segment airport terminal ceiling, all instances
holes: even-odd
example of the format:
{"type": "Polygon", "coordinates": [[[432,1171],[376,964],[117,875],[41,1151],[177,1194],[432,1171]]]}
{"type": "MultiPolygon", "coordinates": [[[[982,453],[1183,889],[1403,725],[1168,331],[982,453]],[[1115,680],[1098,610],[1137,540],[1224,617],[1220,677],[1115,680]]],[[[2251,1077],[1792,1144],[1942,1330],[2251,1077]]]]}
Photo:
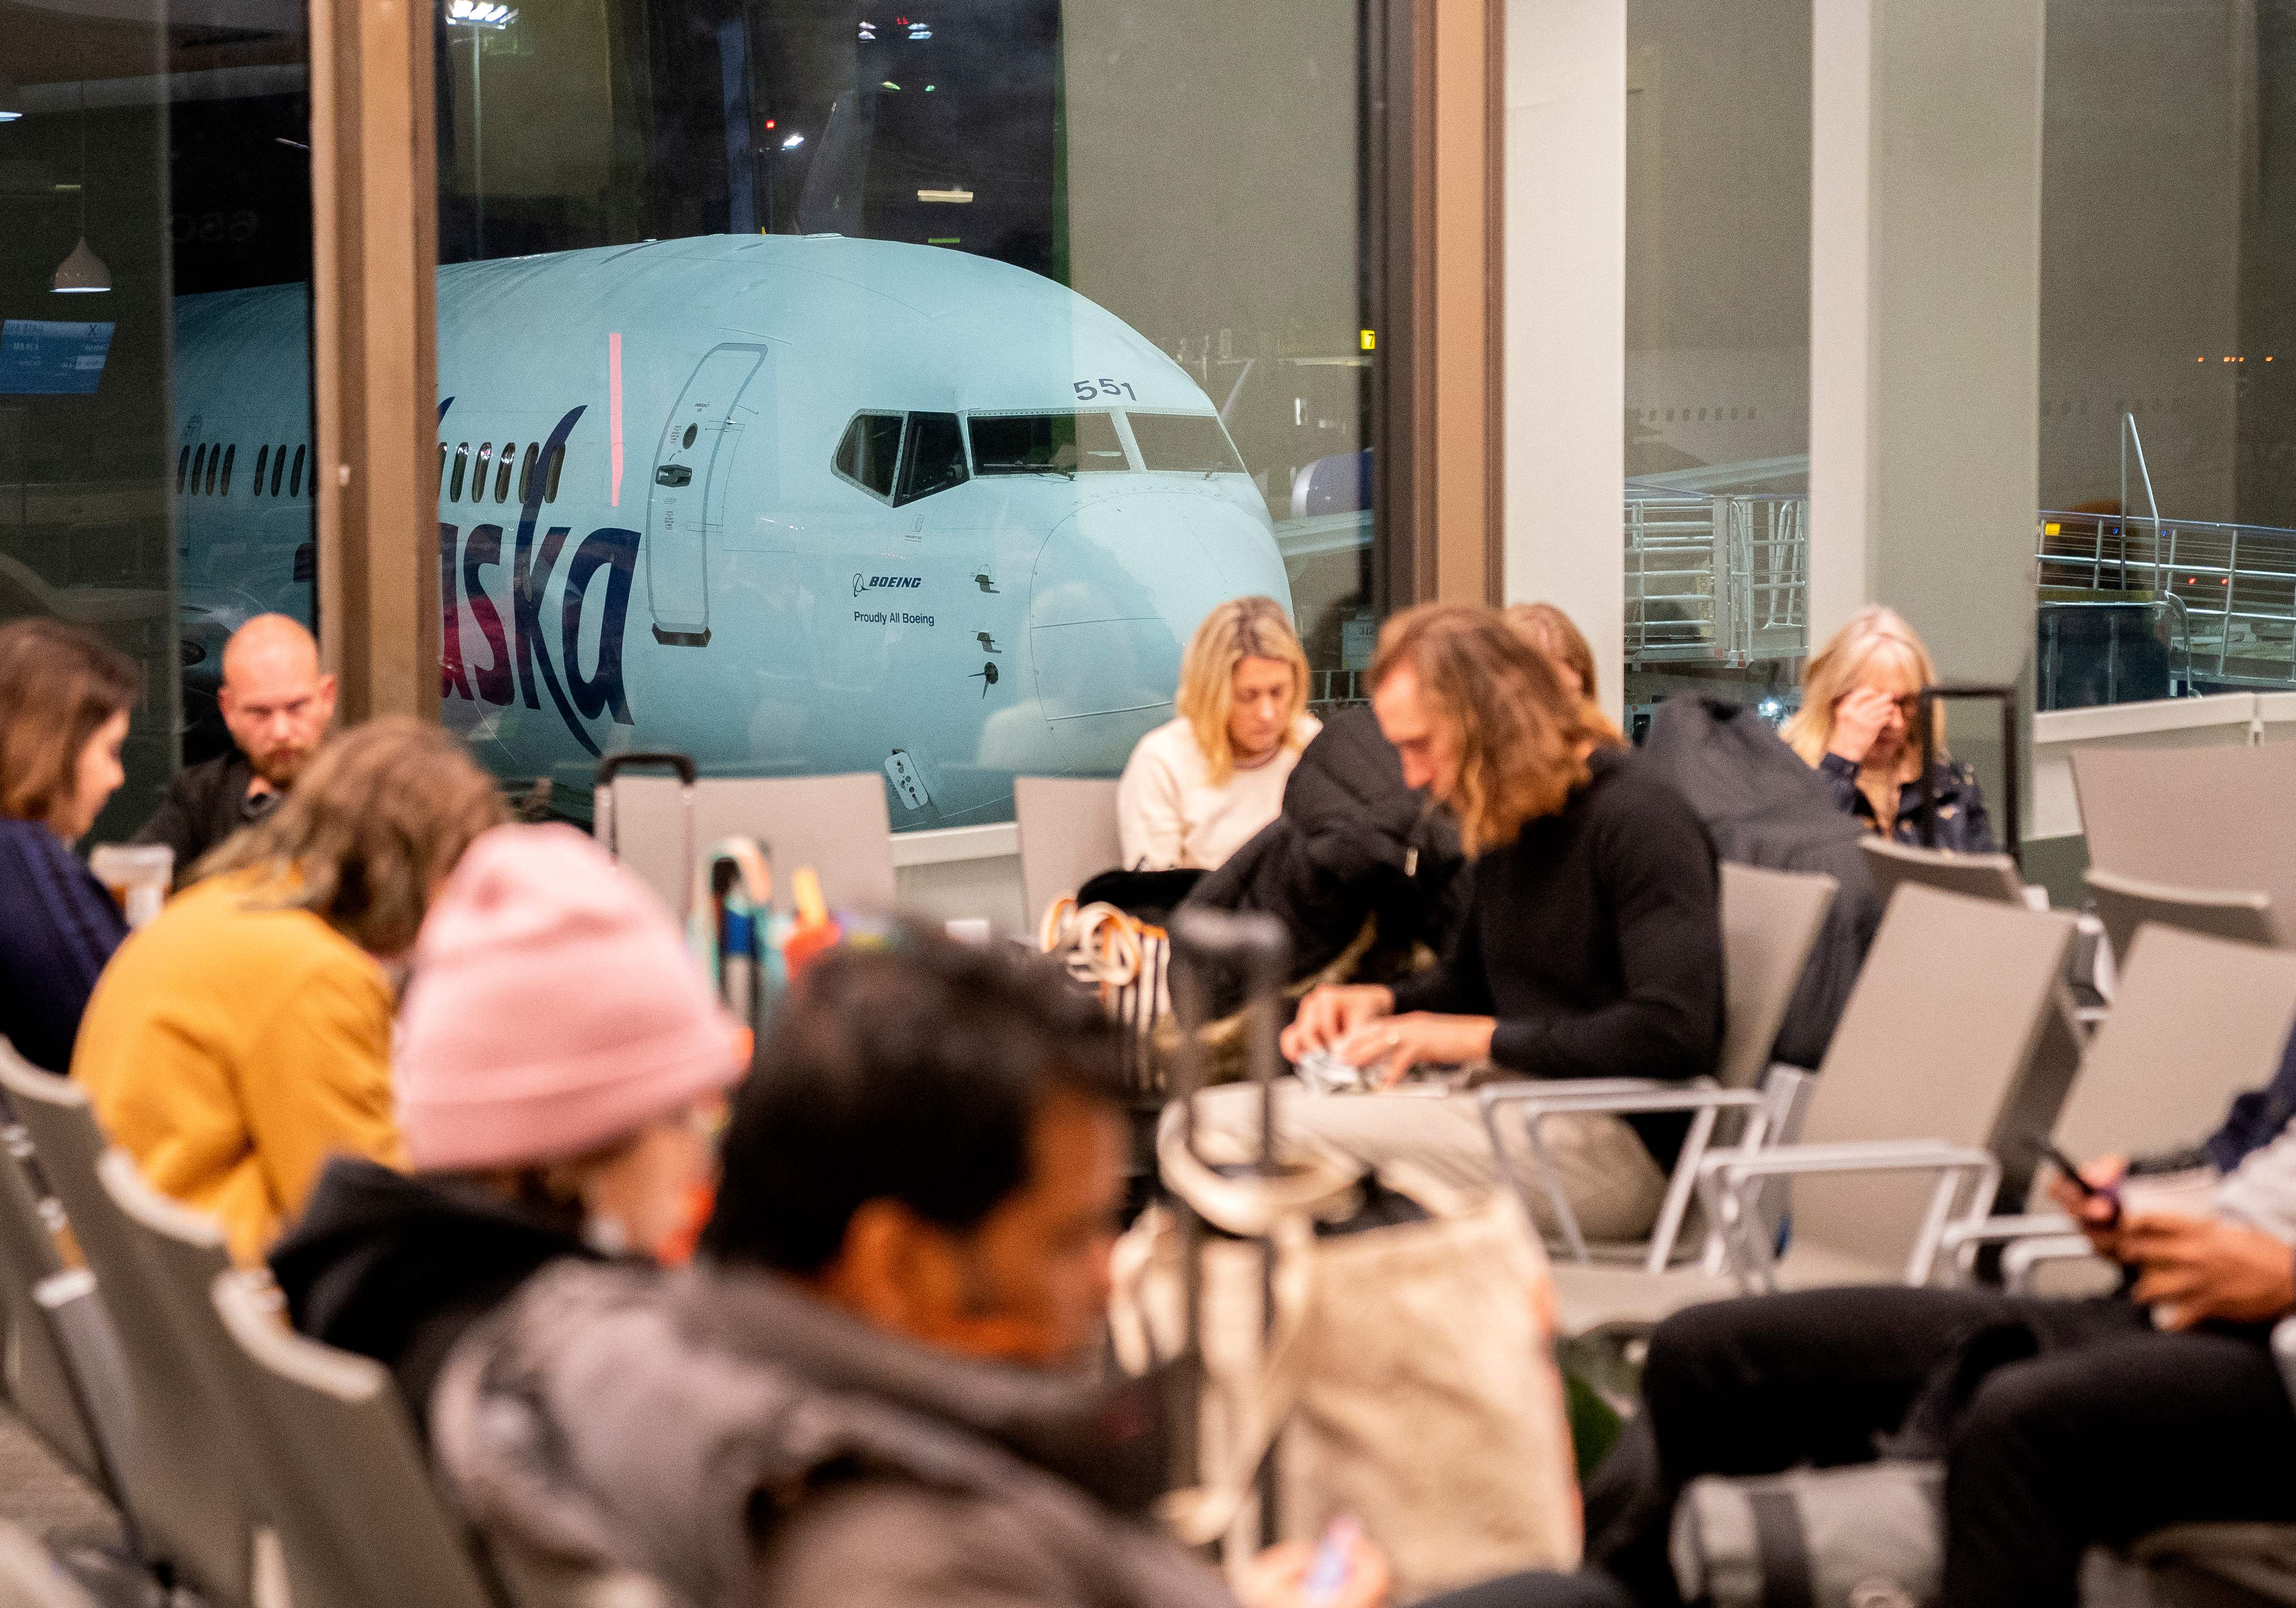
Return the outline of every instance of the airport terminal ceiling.
{"type": "MultiPolygon", "coordinates": [[[[1362,24],[1356,0],[824,4],[800,0],[441,0],[435,35],[439,274],[439,509],[445,714],[508,783],[551,776],[562,802],[584,801],[597,752],[678,746],[726,773],[881,772],[899,827],[1009,819],[1013,773],[1113,774],[1138,734],[1168,716],[1180,647],[1211,603],[1245,591],[1283,597],[1308,641],[1319,705],[1353,701],[1376,627],[1369,404],[1378,351],[1365,256],[1362,24]]],[[[146,660],[154,683],[145,756],[119,811],[145,808],[176,746],[197,759],[222,741],[211,705],[223,639],[253,611],[314,612],[308,40],[300,6],[200,0],[139,29],[62,0],[7,1],[0,13],[29,115],[0,127],[0,205],[29,224],[5,255],[10,368],[0,417],[0,608],[94,617],[146,660]],[[50,283],[82,233],[112,289],[70,297],[50,283]]]]}

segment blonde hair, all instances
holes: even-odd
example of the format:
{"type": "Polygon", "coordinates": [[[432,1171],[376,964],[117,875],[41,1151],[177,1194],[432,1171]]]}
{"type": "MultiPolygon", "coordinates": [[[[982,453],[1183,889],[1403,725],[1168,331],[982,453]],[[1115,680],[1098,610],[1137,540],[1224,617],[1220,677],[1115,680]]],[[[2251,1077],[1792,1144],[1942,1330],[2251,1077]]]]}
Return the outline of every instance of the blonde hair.
{"type": "Polygon", "coordinates": [[[396,956],[412,948],[433,889],[446,878],[477,836],[509,817],[495,783],[449,733],[408,716],[373,718],[326,742],[269,818],[231,837],[198,865],[200,878],[253,867],[271,871],[264,890],[272,907],[309,909],[370,954],[396,956]]]}
{"type": "Polygon", "coordinates": [[[1226,785],[1234,772],[1234,756],[1229,733],[1234,669],[1246,658],[1265,658],[1290,666],[1294,686],[1282,745],[1297,749],[1303,742],[1299,725],[1306,710],[1309,671],[1306,657],[1282,604],[1263,595],[1234,598],[1215,607],[1198,627],[1183,656],[1176,708],[1188,724],[1205,759],[1211,785],[1226,785]]]}
{"type": "Polygon", "coordinates": [[[1578,678],[1586,719],[1612,740],[1623,742],[1623,734],[1600,704],[1595,663],[1590,644],[1564,611],[1554,604],[1542,602],[1511,605],[1504,611],[1508,625],[1554,663],[1568,669],[1578,678]]]}
{"type": "MultiPolygon", "coordinates": [[[[1882,653],[1897,653],[1907,659],[1922,687],[1937,684],[1935,664],[1922,640],[1898,613],[1884,605],[1872,605],[1852,616],[1807,663],[1801,707],[1783,726],[1781,735],[1805,762],[1816,767],[1828,750],[1836,703],[1860,683],[1869,665],[1882,653]]],[[[1935,724],[1934,748],[1939,758],[1945,755],[1945,712],[1942,706],[1931,705],[1935,724]]],[[[1918,745],[1922,740],[1923,717],[1918,713],[1909,727],[1908,742],[1918,745]]]]}
{"type": "Polygon", "coordinates": [[[1382,630],[1370,679],[1374,692],[1399,669],[1410,668],[1437,718],[1454,723],[1459,731],[1459,773],[1453,801],[1464,849],[1471,857],[1513,842],[1529,821],[1559,812],[1571,791],[1589,779],[1585,750],[1604,737],[1563,686],[1550,660],[1493,608],[1436,603],[1419,606],[1392,618],[1382,630]]]}

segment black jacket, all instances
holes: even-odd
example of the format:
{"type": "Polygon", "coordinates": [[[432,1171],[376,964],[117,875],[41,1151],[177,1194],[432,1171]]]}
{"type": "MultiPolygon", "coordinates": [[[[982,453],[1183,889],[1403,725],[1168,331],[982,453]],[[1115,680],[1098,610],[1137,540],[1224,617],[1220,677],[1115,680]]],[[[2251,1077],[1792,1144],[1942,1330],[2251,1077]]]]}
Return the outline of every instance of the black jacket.
{"type": "MultiPolygon", "coordinates": [[[[1628,750],[1603,747],[1589,757],[1590,780],[1571,792],[1559,813],[1528,822],[1514,841],[1479,857],[1469,915],[1441,968],[1395,985],[1395,1009],[1496,1017],[1490,1059],[1500,1067],[1544,1079],[1643,1078],[1681,1079],[1712,1073],[1720,1042],[1723,984],[1717,861],[1712,843],[1692,810],[1641,757],[1628,750]]],[[[1636,1127],[1663,1165],[1671,1163],[1685,1123],[1672,1117],[1636,1120],[1636,1127]]]]}
{"type": "Polygon", "coordinates": [[[446,1356],[461,1335],[543,1266],[564,1257],[597,1258],[573,1231],[468,1185],[407,1177],[363,1159],[338,1157],[324,1169],[300,1219],[275,1247],[268,1260],[297,1330],[326,1343],[371,1358],[390,1367],[419,1431],[426,1425],[430,1395],[446,1356]]]}
{"type": "MultiPolygon", "coordinates": [[[[1940,759],[1931,765],[1936,810],[1935,843],[1923,843],[1921,788],[1918,781],[1902,784],[1890,834],[1898,844],[1965,853],[1991,853],[1999,851],[1979,783],[1972,768],[1961,763],[1940,759]]],[[[1857,785],[1858,767],[1840,755],[1823,754],[1817,770],[1831,788],[1837,808],[1857,819],[1869,831],[1880,833],[1879,822],[1869,800],[1857,785]]]]}
{"type": "Polygon", "coordinates": [[[1195,884],[1184,904],[1236,911],[1262,911],[1278,917],[1292,938],[1294,978],[1309,976],[1331,964],[1357,939],[1368,918],[1378,923],[1374,946],[1356,969],[1357,980],[1386,981],[1404,973],[1421,943],[1439,953],[1447,946],[1466,908],[1468,880],[1454,825],[1419,792],[1404,784],[1399,759],[1366,708],[1335,715],[1308,744],[1287,782],[1281,816],[1195,884]]]}
{"type": "Polygon", "coordinates": [[[1882,915],[1861,848],[1864,828],[1837,799],[1829,779],[1803,762],[1754,711],[1726,701],[1683,694],[1668,699],[1656,712],[1642,752],[1700,816],[1724,860],[1774,869],[1822,873],[1836,879],[1837,892],[1773,1049],[1776,1059],[1806,1068],[1818,1065],[1882,915]]]}
{"type": "Polygon", "coordinates": [[[238,830],[264,819],[281,799],[277,792],[250,798],[248,790],[254,776],[252,764],[235,747],[221,756],[186,767],[174,779],[157,810],[131,840],[137,844],[168,844],[174,851],[174,874],[178,886],[185,882],[197,861],[238,830]]]}

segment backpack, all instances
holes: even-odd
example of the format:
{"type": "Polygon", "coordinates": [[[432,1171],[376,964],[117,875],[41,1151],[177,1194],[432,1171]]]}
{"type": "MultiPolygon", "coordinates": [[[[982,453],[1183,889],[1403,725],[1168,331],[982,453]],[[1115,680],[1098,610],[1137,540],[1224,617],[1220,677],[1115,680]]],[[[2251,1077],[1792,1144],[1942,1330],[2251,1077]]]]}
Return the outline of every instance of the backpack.
{"type": "Polygon", "coordinates": [[[1826,783],[1752,710],[1721,700],[1678,693],[1657,710],[1642,752],[1704,823],[1723,860],[1772,869],[1824,873],[1835,878],[1839,889],[1784,1021],[1772,1058],[1808,1069],[1818,1066],[1881,918],[1882,907],[1859,846],[1865,828],[1837,808],[1826,783]]]}

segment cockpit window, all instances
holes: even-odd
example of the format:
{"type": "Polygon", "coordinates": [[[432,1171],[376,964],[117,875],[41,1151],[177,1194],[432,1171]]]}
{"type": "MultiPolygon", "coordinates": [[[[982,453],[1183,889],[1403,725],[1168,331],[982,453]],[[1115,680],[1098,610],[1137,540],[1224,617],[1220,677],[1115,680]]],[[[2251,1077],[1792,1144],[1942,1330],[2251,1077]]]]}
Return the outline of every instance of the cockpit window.
{"type": "Polygon", "coordinates": [[[1120,472],[1129,467],[1111,414],[1106,412],[973,415],[969,424],[975,473],[984,475],[1120,472]]]}
{"type": "Polygon", "coordinates": [[[964,483],[968,478],[962,432],[957,417],[952,414],[921,413],[909,414],[896,505],[903,505],[964,483]]]}
{"type": "Polygon", "coordinates": [[[1127,414],[1145,469],[1206,473],[1246,472],[1218,417],[1207,414],[1176,414],[1132,412],[1127,414]]]}
{"type": "Polygon", "coordinates": [[[837,474],[880,498],[891,499],[905,421],[899,414],[861,414],[851,420],[836,452],[832,466],[837,474]]]}

